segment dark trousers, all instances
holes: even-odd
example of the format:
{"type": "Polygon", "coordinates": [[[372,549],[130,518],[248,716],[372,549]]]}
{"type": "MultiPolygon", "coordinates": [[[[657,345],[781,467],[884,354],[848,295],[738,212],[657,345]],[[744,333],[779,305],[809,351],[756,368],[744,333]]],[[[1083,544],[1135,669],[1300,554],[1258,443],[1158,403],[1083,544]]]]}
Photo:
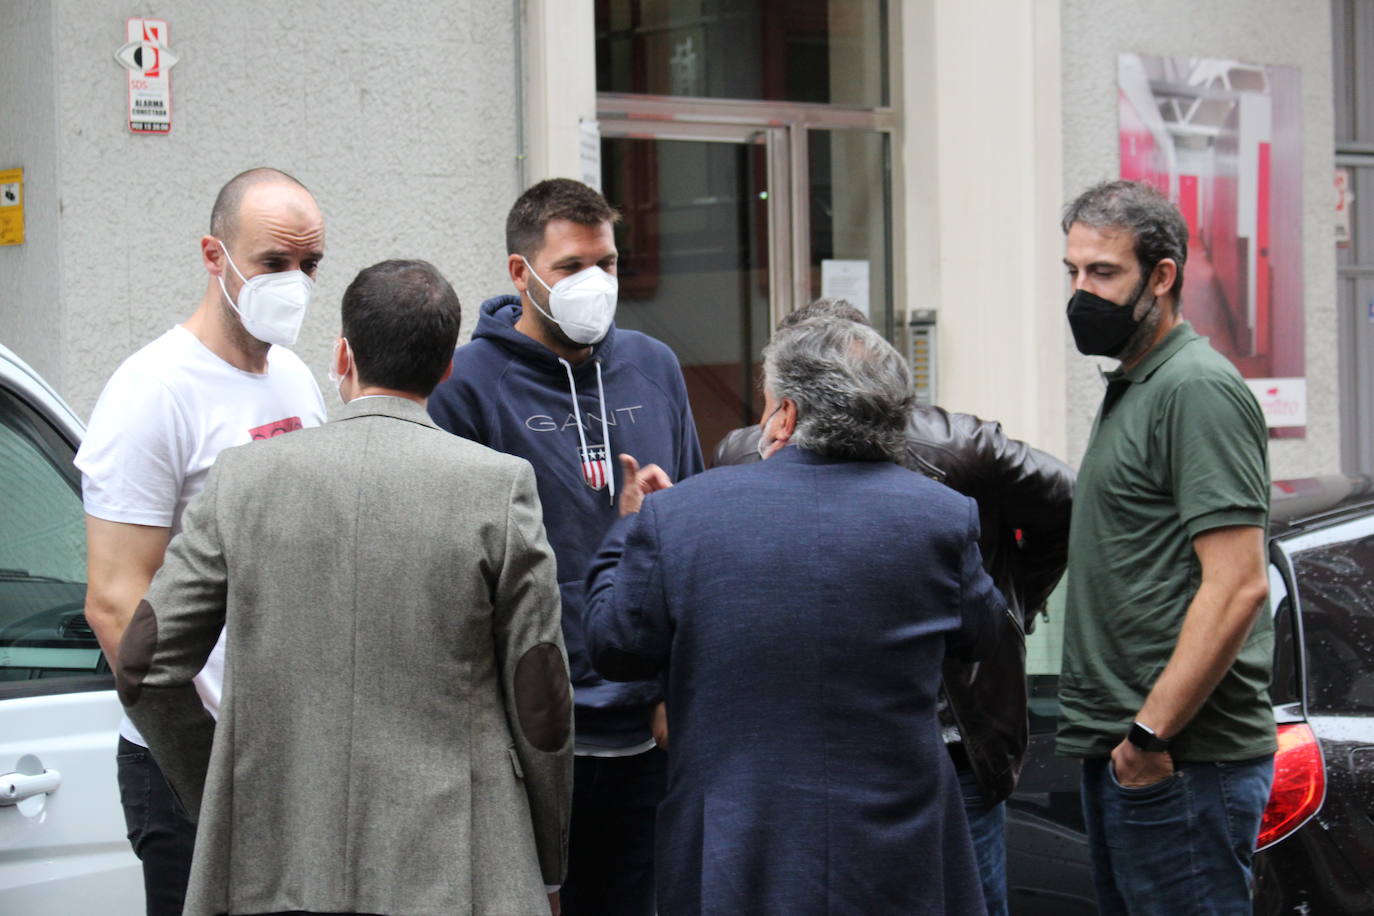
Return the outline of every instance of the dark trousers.
{"type": "Polygon", "coordinates": [[[563,916],[653,916],[655,907],[653,859],[656,809],[666,790],[666,753],[656,748],[640,755],[606,758],[579,756],[575,758],[568,873],[560,895],[563,916]]]}
{"type": "Polygon", "coordinates": [[[118,744],[117,759],[118,780],[129,840],[134,852],[141,861],[145,887],[146,911],[149,916],[181,916],[186,893],[194,846],[195,826],[181,811],[160,769],[148,750],[121,737],[118,744]]]}
{"type": "Polygon", "coordinates": [[[1100,914],[1113,916],[1250,916],[1252,909],[1252,865],[1254,848],[1272,780],[1273,758],[1269,756],[1240,762],[1178,763],[1173,777],[1142,787],[1122,787],[1116,779],[1108,759],[1084,760],[1082,798],[1100,914]]]}

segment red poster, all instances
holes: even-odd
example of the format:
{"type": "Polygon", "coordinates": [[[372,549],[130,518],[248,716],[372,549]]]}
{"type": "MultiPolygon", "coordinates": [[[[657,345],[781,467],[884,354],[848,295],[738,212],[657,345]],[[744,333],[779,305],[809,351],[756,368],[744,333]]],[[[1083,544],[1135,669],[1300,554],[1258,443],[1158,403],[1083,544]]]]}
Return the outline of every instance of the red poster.
{"type": "Polygon", "coordinates": [[[1174,201],[1187,223],[1190,237],[1181,302],[1184,317],[1239,369],[1257,396],[1275,438],[1301,437],[1305,434],[1306,404],[1301,234],[1302,216],[1301,175],[1302,150],[1299,72],[1294,68],[1246,64],[1232,60],[1124,54],[1117,59],[1121,177],[1151,182],[1174,201]]]}

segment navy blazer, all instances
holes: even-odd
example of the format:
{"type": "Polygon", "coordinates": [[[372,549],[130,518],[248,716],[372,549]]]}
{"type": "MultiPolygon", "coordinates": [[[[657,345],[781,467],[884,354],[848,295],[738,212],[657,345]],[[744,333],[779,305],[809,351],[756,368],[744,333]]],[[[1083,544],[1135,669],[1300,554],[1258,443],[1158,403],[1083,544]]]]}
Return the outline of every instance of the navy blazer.
{"type": "Polygon", "coordinates": [[[641,512],[614,525],[589,572],[584,622],[592,662],[606,678],[640,678],[667,671],[670,739],[668,793],[658,812],[656,864],[659,913],[980,913],[984,910],[956,776],[940,735],[936,709],[942,662],[948,652],[976,659],[990,650],[1005,603],[980,563],[978,509],[972,500],[894,463],[832,459],[789,446],[759,464],[713,470],[646,498],[641,512]]]}

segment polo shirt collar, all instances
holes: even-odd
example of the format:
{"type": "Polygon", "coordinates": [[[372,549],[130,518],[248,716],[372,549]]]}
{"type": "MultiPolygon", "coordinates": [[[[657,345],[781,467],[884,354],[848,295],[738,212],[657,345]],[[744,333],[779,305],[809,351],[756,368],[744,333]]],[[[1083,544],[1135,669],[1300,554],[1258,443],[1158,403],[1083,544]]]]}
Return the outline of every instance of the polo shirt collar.
{"type": "Polygon", "coordinates": [[[1118,369],[1104,374],[1109,381],[1124,380],[1138,383],[1147,381],[1152,374],[1187,344],[1200,338],[1189,322],[1184,320],[1169,332],[1163,340],[1145,355],[1143,359],[1130,370],[1124,371],[1118,369]]]}

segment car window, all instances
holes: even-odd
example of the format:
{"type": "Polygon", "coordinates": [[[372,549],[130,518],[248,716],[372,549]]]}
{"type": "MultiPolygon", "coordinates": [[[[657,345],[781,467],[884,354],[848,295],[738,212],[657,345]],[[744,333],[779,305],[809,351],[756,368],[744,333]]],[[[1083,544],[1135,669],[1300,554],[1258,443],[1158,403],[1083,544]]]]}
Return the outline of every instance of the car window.
{"type": "Polygon", "coordinates": [[[1037,617],[1033,632],[1026,637],[1026,671],[1028,679],[1028,717],[1031,734],[1053,734],[1057,728],[1058,705],[1058,676],[1061,668],[1065,605],[1065,583],[1062,579],[1047,601],[1042,615],[1037,617]]]}
{"type": "Polygon", "coordinates": [[[1273,613],[1275,642],[1274,664],[1270,687],[1271,701],[1274,706],[1285,705],[1298,702],[1301,698],[1299,681],[1298,650],[1293,617],[1293,608],[1289,589],[1278,566],[1271,563],[1268,570],[1269,588],[1269,605],[1273,613]]]}
{"type": "Polygon", "coordinates": [[[1366,518],[1306,536],[1298,547],[1313,546],[1292,550],[1291,557],[1309,663],[1308,701],[1310,709],[1374,712],[1374,519],[1366,518]]]}
{"type": "Polygon", "coordinates": [[[107,670],[94,635],[84,617],[86,548],[79,475],[72,465],[73,449],[44,417],[11,392],[0,387],[0,697],[15,695],[21,681],[24,694],[72,689],[64,681],[99,674],[107,670]]]}

